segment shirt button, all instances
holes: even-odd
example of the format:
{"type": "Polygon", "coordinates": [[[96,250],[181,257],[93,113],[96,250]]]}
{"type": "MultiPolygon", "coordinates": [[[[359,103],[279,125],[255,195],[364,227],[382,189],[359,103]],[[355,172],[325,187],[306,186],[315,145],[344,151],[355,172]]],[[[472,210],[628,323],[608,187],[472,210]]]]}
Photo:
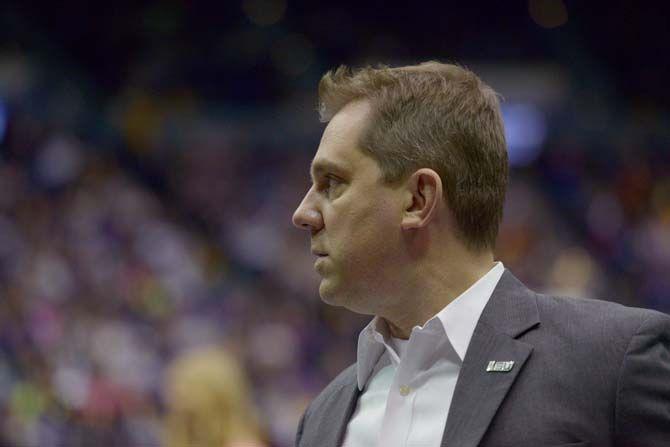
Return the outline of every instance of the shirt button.
{"type": "Polygon", "coordinates": [[[406,396],[410,393],[411,389],[409,386],[403,385],[399,387],[399,391],[401,396],[406,396]]]}

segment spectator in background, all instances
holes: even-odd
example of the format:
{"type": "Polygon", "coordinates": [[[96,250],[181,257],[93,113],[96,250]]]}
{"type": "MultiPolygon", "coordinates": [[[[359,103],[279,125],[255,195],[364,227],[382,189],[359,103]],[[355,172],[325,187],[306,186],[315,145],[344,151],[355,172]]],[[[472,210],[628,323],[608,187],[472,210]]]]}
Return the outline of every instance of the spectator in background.
{"type": "Polygon", "coordinates": [[[265,446],[258,421],[257,413],[251,400],[251,389],[240,365],[235,358],[220,349],[211,347],[194,350],[179,357],[168,367],[165,385],[165,394],[167,401],[167,412],[165,430],[166,447],[200,446],[205,447],[261,447],[265,446]]]}

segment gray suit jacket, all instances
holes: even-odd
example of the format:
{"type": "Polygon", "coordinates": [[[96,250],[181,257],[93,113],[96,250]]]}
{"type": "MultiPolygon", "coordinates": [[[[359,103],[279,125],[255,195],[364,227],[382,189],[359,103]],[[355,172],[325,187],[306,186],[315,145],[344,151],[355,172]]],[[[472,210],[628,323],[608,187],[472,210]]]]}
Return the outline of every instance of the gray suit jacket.
{"type": "MultiPolygon", "coordinates": [[[[455,389],[442,440],[441,447],[541,447],[545,446],[638,447],[670,447],[670,316],[654,311],[627,307],[604,301],[558,297],[537,294],[527,288],[509,272],[505,271],[478,322],[465,357],[455,389]],[[490,360],[516,362],[510,372],[485,372],[490,360]]],[[[342,372],[311,403],[302,417],[297,432],[296,447],[336,447],[341,445],[346,428],[359,397],[355,364],[342,372]]]]}

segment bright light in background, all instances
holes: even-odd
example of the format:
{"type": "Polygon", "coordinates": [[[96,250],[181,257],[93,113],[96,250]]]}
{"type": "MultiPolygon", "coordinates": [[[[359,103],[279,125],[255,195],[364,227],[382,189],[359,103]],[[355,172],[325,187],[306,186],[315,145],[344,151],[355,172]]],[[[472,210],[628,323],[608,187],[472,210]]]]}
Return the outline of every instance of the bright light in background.
{"type": "Polygon", "coordinates": [[[524,166],[533,162],[538,156],[540,152],[547,135],[547,128],[546,119],[543,112],[535,105],[523,103],[509,104],[501,104],[509,155],[510,166],[524,166]]]}
{"type": "Polygon", "coordinates": [[[515,166],[525,166],[537,159],[548,136],[548,118],[545,111],[562,109],[570,97],[571,87],[570,76],[564,67],[548,63],[520,64],[472,63],[466,64],[502,97],[501,106],[509,152],[510,165],[515,166]]]}

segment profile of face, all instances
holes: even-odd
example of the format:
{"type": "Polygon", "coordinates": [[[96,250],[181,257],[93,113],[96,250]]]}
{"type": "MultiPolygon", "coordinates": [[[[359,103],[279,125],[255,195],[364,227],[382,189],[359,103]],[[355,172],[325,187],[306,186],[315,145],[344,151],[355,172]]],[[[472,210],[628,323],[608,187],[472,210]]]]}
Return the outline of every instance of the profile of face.
{"type": "Polygon", "coordinates": [[[356,101],[345,106],[331,119],[324,132],[312,163],[312,184],[292,217],[294,226],[310,231],[312,253],[326,255],[317,257],[315,268],[321,277],[319,293],[323,301],[332,305],[342,306],[359,313],[376,314],[386,295],[392,295],[393,287],[398,282],[402,247],[401,223],[403,216],[403,209],[412,195],[402,189],[383,185],[381,181],[381,171],[377,162],[359,149],[358,142],[370,112],[370,104],[365,101],[356,101]]]}

